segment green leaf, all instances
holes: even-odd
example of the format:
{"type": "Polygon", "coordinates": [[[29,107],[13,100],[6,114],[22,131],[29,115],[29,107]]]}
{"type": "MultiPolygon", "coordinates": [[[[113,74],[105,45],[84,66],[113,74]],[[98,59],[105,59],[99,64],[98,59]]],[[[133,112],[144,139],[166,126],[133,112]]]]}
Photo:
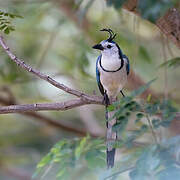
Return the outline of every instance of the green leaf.
{"type": "Polygon", "coordinates": [[[115,110],[115,106],[113,104],[111,105],[110,105],[107,107],[108,111],[114,111],[115,110]]]}
{"type": "Polygon", "coordinates": [[[65,167],[63,168],[61,168],[61,171],[60,169],[56,176],[56,178],[61,178],[62,180],[67,173],[68,175],[67,168],[65,167]]]}
{"type": "Polygon", "coordinates": [[[118,131],[120,133],[125,129],[128,122],[128,118],[124,117],[124,118],[119,121],[118,119],[118,121],[112,128],[113,131],[118,131]]]}
{"type": "Polygon", "coordinates": [[[147,98],[147,102],[150,102],[152,95],[150,93],[147,98]]]}
{"type": "Polygon", "coordinates": [[[137,117],[135,121],[135,123],[138,123],[144,116],[144,114],[142,113],[137,113],[136,116],[137,117]]]}
{"type": "Polygon", "coordinates": [[[4,31],[6,33],[4,34],[9,34],[10,32],[9,27],[6,27],[4,31]]]}
{"type": "Polygon", "coordinates": [[[12,14],[17,18],[23,18],[23,16],[15,14],[12,14]]]}
{"type": "Polygon", "coordinates": [[[126,112],[125,115],[127,117],[131,115],[131,112],[126,112]]]}
{"type": "Polygon", "coordinates": [[[65,140],[62,140],[57,143],[51,148],[50,152],[53,156],[53,160],[55,161],[56,160],[60,158],[58,157],[57,156],[61,154],[64,155],[63,151],[63,147],[68,143],[67,140],[63,139],[65,140]]]}
{"type": "Polygon", "coordinates": [[[113,117],[108,119],[108,121],[113,119],[116,118],[117,118],[117,120],[123,119],[124,115],[123,112],[124,114],[125,109],[126,108],[122,107],[120,108],[114,113],[113,117]]]}
{"type": "Polygon", "coordinates": [[[9,14],[10,19],[11,18],[15,18],[16,16],[12,14],[9,14]]]}
{"type": "Polygon", "coordinates": [[[41,161],[38,163],[37,168],[41,168],[45,166],[51,162],[52,160],[52,155],[53,154],[49,153],[44,157],[43,157],[41,161]]]}
{"type": "Polygon", "coordinates": [[[78,159],[83,151],[83,150],[85,147],[87,143],[87,141],[89,138],[90,137],[86,137],[82,138],[81,142],[80,140],[79,146],[76,147],[75,152],[75,157],[78,159]]]}
{"type": "Polygon", "coordinates": [[[15,30],[11,23],[12,19],[17,18],[21,18],[23,17],[18,15],[0,11],[0,30],[2,30],[5,34],[9,34],[10,32],[15,30]]]}
{"type": "Polygon", "coordinates": [[[2,30],[8,26],[5,24],[1,26],[0,25],[0,30],[2,30]]]}
{"type": "Polygon", "coordinates": [[[4,13],[4,16],[9,16],[9,14],[8,13],[4,13]]]}
{"type": "Polygon", "coordinates": [[[145,115],[142,113],[137,113],[136,116],[139,120],[140,119],[145,115]]]}
{"type": "Polygon", "coordinates": [[[158,104],[146,104],[145,108],[145,112],[150,115],[156,114],[158,110],[158,104]]]}
{"type": "Polygon", "coordinates": [[[127,119],[126,117],[122,115],[123,116],[119,116],[117,119],[117,122],[121,123],[123,121],[127,119]]]}
{"type": "Polygon", "coordinates": [[[176,58],[171,59],[159,65],[159,68],[166,67],[171,67],[176,68],[180,66],[180,57],[176,57],[176,58]]]}

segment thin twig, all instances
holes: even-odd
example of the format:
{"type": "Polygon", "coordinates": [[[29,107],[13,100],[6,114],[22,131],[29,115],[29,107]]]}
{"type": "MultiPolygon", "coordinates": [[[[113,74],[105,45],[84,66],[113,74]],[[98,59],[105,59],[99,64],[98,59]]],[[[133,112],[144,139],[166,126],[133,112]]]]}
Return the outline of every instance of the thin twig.
{"type": "Polygon", "coordinates": [[[155,143],[158,144],[158,141],[155,133],[152,126],[151,121],[148,115],[147,114],[145,115],[148,121],[149,125],[151,129],[152,134],[154,138],[155,143]]]}

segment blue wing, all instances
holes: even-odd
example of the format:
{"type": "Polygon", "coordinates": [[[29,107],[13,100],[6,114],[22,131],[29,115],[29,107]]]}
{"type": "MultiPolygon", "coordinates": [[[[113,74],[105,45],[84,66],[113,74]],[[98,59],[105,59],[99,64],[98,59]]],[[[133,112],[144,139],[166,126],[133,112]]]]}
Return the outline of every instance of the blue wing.
{"type": "Polygon", "coordinates": [[[129,60],[127,56],[123,54],[123,59],[126,59],[126,67],[127,75],[129,75],[130,69],[130,65],[129,60]]]}
{"type": "Polygon", "coordinates": [[[98,64],[102,56],[101,54],[97,59],[96,64],[96,78],[99,89],[102,95],[104,95],[104,89],[100,81],[100,73],[98,69],[98,64]]]}

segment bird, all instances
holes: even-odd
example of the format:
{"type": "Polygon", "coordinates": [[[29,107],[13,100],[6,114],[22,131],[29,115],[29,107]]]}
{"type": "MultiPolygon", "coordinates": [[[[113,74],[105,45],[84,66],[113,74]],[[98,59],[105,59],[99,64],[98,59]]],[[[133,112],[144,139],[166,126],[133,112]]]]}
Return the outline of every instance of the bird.
{"type": "Polygon", "coordinates": [[[116,36],[116,35],[111,29],[107,29],[105,28],[100,30],[100,31],[104,31],[109,33],[109,35],[108,39],[102,41],[98,44],[94,45],[92,48],[99,50],[100,50],[101,54],[98,57],[96,63],[96,78],[99,89],[104,98],[103,99],[105,105],[106,111],[106,116],[105,114],[107,130],[106,133],[107,157],[106,159],[107,163],[107,167],[108,169],[113,167],[114,165],[115,153],[115,149],[113,146],[113,142],[115,142],[117,138],[117,132],[112,132],[112,128],[116,123],[116,118],[112,119],[114,112],[108,112],[108,106],[113,103],[112,102],[113,99],[117,99],[118,94],[121,93],[124,98],[125,96],[122,90],[125,85],[127,81],[127,78],[130,72],[130,65],[128,57],[124,54],[123,53],[120,47],[114,40],[116,36]]]}

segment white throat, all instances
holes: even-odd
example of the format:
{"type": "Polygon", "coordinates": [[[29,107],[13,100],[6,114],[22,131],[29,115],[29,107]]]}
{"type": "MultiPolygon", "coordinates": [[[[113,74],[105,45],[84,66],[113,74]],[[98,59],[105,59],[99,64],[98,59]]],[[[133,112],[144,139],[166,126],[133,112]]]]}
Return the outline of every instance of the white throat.
{"type": "Polygon", "coordinates": [[[102,67],[107,70],[111,71],[115,71],[116,70],[121,66],[121,61],[119,57],[119,54],[117,53],[112,54],[102,53],[101,62],[102,67]]]}

